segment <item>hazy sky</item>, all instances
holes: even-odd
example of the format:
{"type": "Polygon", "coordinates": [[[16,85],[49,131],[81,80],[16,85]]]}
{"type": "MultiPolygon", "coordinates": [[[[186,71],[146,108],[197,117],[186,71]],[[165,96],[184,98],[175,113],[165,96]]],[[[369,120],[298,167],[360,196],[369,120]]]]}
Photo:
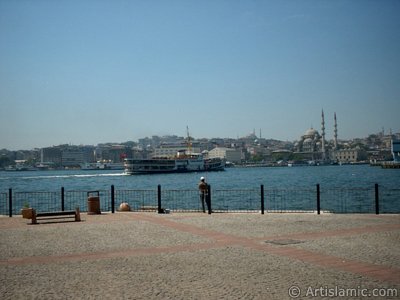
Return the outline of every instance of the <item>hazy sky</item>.
{"type": "Polygon", "coordinates": [[[400,1],[380,0],[253,1],[249,0],[171,1],[74,0],[56,1],[0,0],[0,149],[29,149],[66,143],[79,144],[95,144],[103,142],[121,142],[151,135],[186,134],[186,125],[194,138],[231,137],[243,136],[262,129],[262,137],[296,141],[310,126],[320,130],[321,108],[325,112],[327,140],[333,138],[333,113],[337,113],[339,138],[363,137],[381,130],[400,132],[400,1]]]}

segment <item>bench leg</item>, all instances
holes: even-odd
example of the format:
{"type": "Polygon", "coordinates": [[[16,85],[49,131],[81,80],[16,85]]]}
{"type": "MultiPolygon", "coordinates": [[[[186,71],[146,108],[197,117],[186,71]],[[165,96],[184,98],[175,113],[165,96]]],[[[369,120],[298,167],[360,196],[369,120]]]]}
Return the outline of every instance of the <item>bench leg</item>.
{"type": "Polygon", "coordinates": [[[80,210],[78,206],[75,211],[75,221],[80,222],[81,221],[80,214],[80,210]]]}

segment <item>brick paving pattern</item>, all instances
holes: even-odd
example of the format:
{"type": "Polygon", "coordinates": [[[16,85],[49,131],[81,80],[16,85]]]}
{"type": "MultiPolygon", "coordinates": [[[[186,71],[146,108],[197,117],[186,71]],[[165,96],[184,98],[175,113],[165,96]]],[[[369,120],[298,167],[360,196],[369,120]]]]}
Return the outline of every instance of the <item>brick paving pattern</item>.
{"type": "Polygon", "coordinates": [[[291,299],[295,296],[300,299],[312,299],[361,298],[365,296],[379,296],[368,298],[400,299],[400,215],[382,215],[286,214],[215,214],[181,213],[162,215],[151,213],[107,213],[100,215],[82,215],[82,222],[42,222],[38,225],[27,225],[27,221],[19,217],[9,218],[0,216],[0,294],[2,299],[291,299]]]}

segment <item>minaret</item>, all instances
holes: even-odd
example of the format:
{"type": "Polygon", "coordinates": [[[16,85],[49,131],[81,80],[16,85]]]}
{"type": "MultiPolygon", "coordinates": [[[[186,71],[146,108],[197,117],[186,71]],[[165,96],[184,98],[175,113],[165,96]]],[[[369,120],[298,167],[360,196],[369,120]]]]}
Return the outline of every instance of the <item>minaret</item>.
{"type": "Polygon", "coordinates": [[[321,139],[322,153],[322,159],[324,160],[326,159],[325,146],[325,125],[324,116],[324,112],[322,109],[322,114],[321,129],[322,141],[321,139]]]}
{"type": "Polygon", "coordinates": [[[334,114],[334,150],[337,150],[338,143],[337,142],[337,124],[336,111],[334,114]]]}

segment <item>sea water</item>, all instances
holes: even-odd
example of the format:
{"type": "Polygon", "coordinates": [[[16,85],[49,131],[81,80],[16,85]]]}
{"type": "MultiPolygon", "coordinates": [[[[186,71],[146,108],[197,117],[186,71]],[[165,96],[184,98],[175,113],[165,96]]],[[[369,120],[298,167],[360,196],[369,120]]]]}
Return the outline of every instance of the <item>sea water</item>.
{"type": "MultiPolygon", "coordinates": [[[[4,193],[2,199],[6,201],[5,193],[11,188],[14,192],[59,192],[62,186],[67,191],[78,191],[109,190],[112,184],[116,190],[156,190],[159,184],[163,190],[190,190],[197,191],[197,185],[201,176],[204,176],[214,191],[226,190],[229,202],[224,198],[223,193],[214,193],[213,201],[225,202],[224,206],[233,204],[232,197],[237,190],[258,190],[262,184],[265,190],[273,209],[281,210],[290,209],[300,210],[315,206],[314,201],[316,184],[320,185],[322,196],[325,201],[324,207],[335,211],[350,212],[364,212],[364,206],[367,213],[373,211],[374,191],[374,185],[378,183],[385,212],[400,212],[400,169],[384,169],[367,165],[344,165],[338,166],[273,167],[247,168],[228,168],[224,171],[214,172],[137,175],[125,175],[122,170],[95,170],[91,171],[77,170],[0,172],[0,194],[4,193]],[[348,189],[355,192],[342,193],[348,189]],[[275,193],[271,190],[280,190],[275,193]],[[302,193],[303,189],[308,192],[302,193]]],[[[237,194],[238,199],[235,209],[241,209],[241,198],[248,196],[242,192],[237,194]]],[[[176,206],[184,206],[184,201],[176,206]]],[[[256,208],[259,204],[253,204],[256,208]]]]}
{"type": "Polygon", "coordinates": [[[75,170],[39,171],[0,172],[0,192],[6,192],[10,187],[14,190],[27,192],[36,191],[59,191],[62,186],[67,190],[94,190],[109,189],[112,184],[117,189],[153,189],[160,185],[165,189],[196,189],[200,177],[204,176],[209,184],[215,189],[245,189],[258,188],[261,184],[268,188],[282,189],[289,188],[311,188],[318,184],[322,187],[351,188],[371,187],[376,183],[383,187],[395,189],[400,187],[400,169],[384,169],[367,165],[345,165],[341,166],[323,166],[289,167],[238,168],[228,168],[224,171],[216,172],[183,173],[169,174],[125,175],[122,170],[95,170],[91,171],[75,170]]]}

